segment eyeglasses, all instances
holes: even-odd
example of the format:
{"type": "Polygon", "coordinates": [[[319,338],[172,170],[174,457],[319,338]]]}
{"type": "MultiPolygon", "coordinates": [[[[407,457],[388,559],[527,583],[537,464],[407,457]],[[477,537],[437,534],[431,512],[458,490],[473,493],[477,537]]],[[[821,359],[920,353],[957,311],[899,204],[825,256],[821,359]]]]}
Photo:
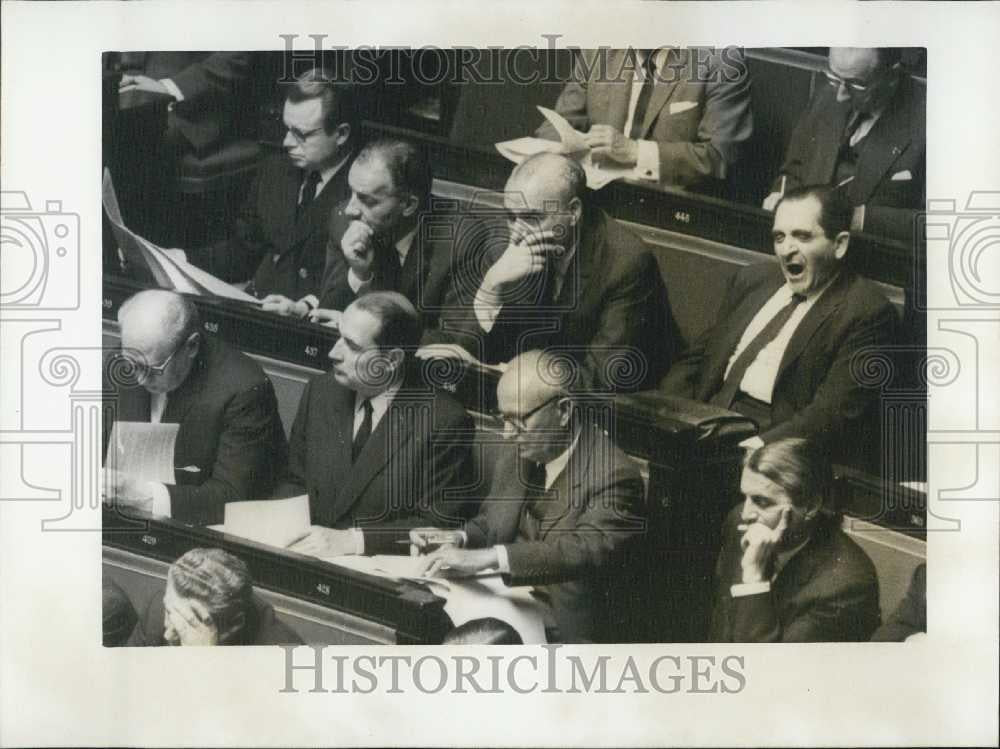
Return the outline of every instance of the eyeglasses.
{"type": "Polygon", "coordinates": [[[120,362],[131,368],[138,380],[146,380],[152,377],[158,377],[163,375],[173,359],[183,346],[183,341],[160,365],[150,365],[137,359],[130,355],[123,352],[118,353],[115,358],[120,362]]]}
{"type": "Polygon", "coordinates": [[[838,88],[842,85],[851,91],[858,93],[862,93],[867,91],[873,86],[876,81],[871,81],[867,83],[860,83],[856,81],[844,79],[838,76],[829,70],[825,70],[824,74],[827,79],[828,84],[834,88],[838,88]]]}
{"type": "Polygon", "coordinates": [[[541,404],[525,414],[517,416],[510,416],[505,414],[501,414],[501,418],[505,424],[508,424],[520,433],[527,430],[526,424],[527,420],[553,402],[562,398],[562,395],[556,395],[541,404]]]}
{"type": "Polygon", "coordinates": [[[323,127],[320,127],[304,132],[296,128],[286,127],[287,132],[290,133],[295,140],[300,145],[304,145],[308,139],[323,129],[323,127]]]}

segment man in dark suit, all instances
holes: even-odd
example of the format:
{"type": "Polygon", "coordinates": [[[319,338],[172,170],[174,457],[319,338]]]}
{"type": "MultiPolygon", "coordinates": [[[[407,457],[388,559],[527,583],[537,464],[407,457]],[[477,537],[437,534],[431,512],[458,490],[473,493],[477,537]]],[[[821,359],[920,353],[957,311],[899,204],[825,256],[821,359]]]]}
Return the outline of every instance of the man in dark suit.
{"type": "Polygon", "coordinates": [[[373,290],[397,291],[409,299],[420,313],[426,330],[434,328],[450,277],[453,239],[436,236],[437,217],[431,213],[432,174],[425,153],[411,142],[394,138],[385,138],[366,144],[354,159],[347,178],[350,191],[350,199],[335,210],[331,219],[323,280],[318,294],[307,296],[296,303],[295,310],[300,315],[308,314],[312,321],[336,327],[342,311],[360,295],[373,290]]]}
{"type": "Polygon", "coordinates": [[[506,227],[498,227],[487,241],[464,245],[453,276],[452,288],[441,316],[439,338],[461,345],[473,357],[492,363],[507,361],[525,350],[555,347],[583,362],[583,376],[591,387],[625,391],[653,386],[665,372],[682,344],[656,260],[637,237],[585,200],[586,180],[582,168],[572,160],[556,154],[538,154],[515,166],[505,188],[506,227]]]}
{"type": "MultiPolygon", "coordinates": [[[[752,133],[748,68],[741,49],[712,50],[705,48],[682,49],[665,47],[654,50],[614,49],[586,50],[579,53],[574,66],[573,80],[566,85],[554,108],[579,131],[583,131],[595,158],[635,168],[635,178],[665,185],[690,186],[725,180],[740,156],[740,149],[752,133]]],[[[548,122],[538,129],[539,137],[555,137],[555,131],[548,122]]]]}
{"type": "Polygon", "coordinates": [[[227,280],[241,281],[253,276],[249,290],[264,301],[263,310],[290,315],[289,301],[318,291],[321,283],[330,213],[348,196],[347,173],[354,145],[359,104],[354,85],[336,81],[328,71],[315,68],[301,75],[288,88],[282,114],[286,132],[283,142],[284,153],[267,159],[261,164],[247,200],[236,221],[233,237],[212,249],[211,270],[227,280]]]}
{"type": "Polygon", "coordinates": [[[665,376],[660,388],[669,393],[730,408],[754,419],[761,429],[754,446],[789,436],[807,437],[823,442],[843,461],[857,460],[871,453],[871,442],[878,437],[874,410],[878,391],[865,387],[858,374],[865,371],[865,357],[882,357],[877,348],[892,342],[898,315],[874,284],[844,267],[849,241],[850,207],[839,192],[824,186],[795,189],[784,195],[775,212],[773,236],[777,264],[769,262],[745,267],[736,273],[720,305],[715,324],[699,336],[665,376]]]}
{"type": "Polygon", "coordinates": [[[461,489],[470,483],[472,423],[464,408],[451,397],[423,383],[410,358],[421,337],[421,324],[413,305],[397,292],[368,292],[347,307],[340,321],[340,338],[331,351],[332,371],[311,381],[302,396],[291,434],[289,468],[285,483],[276,491],[277,496],[308,494],[313,527],[308,536],[289,547],[296,551],[325,557],[354,553],[404,553],[408,529],[429,523],[455,525],[468,515],[461,489]]]}
{"type": "Polygon", "coordinates": [[[267,496],[285,469],[287,445],[272,385],[256,362],[221,341],[204,337],[196,308],[187,298],[166,290],[145,290],[128,299],[119,310],[124,374],[133,373],[151,398],[141,404],[137,418],[163,424],[179,424],[173,458],[175,483],[168,485],[142,481],[106,466],[105,475],[108,497],[128,505],[194,524],[222,523],[225,503],[267,496]]]}
{"type": "Polygon", "coordinates": [[[515,358],[498,383],[498,403],[505,422],[505,437],[516,443],[516,450],[507,450],[494,471],[492,484],[478,515],[457,531],[427,528],[413,530],[411,540],[418,548],[427,550],[430,544],[445,544],[425,558],[424,573],[462,577],[497,568],[508,585],[533,585],[550,607],[550,629],[557,630],[556,638],[570,642],[587,642],[608,637],[605,605],[609,585],[628,585],[628,573],[621,566],[623,550],[630,539],[642,531],[643,484],[637,467],[598,426],[586,420],[570,395],[576,374],[557,353],[532,351],[515,358]]]}
{"type": "Polygon", "coordinates": [[[770,210],[786,190],[806,184],[828,184],[843,188],[853,208],[852,229],[912,242],[916,212],[923,209],[925,201],[925,155],[926,129],[924,88],[916,85],[900,62],[900,49],[872,48],[831,48],[826,76],[830,85],[822,88],[798,123],[790,141],[784,163],[764,206],[770,210]]]}
{"type": "Polygon", "coordinates": [[[832,470],[822,449],[798,438],[772,442],[747,455],[739,489],[746,497],[744,504],[733,509],[725,523],[723,544],[717,568],[718,586],[710,639],[717,642],[769,642],[866,641],[879,624],[878,583],[873,563],[856,543],[840,529],[840,516],[830,505],[832,470]]]}

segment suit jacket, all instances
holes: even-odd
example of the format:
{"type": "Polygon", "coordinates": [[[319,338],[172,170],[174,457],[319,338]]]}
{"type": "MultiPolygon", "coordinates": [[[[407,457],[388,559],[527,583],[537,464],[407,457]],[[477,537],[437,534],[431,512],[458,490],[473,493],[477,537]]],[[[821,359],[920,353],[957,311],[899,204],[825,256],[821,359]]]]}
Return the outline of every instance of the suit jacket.
{"type": "Polygon", "coordinates": [[[360,527],[364,534],[365,553],[405,553],[405,546],[394,542],[407,538],[409,528],[421,526],[454,526],[470,515],[460,489],[471,486],[471,461],[472,421],[464,409],[450,395],[419,386],[415,373],[409,374],[353,465],[351,460],[356,392],[338,384],[331,372],[313,379],[304,390],[291,434],[288,473],[276,496],[309,495],[312,524],[336,528],[360,527]]]}
{"type": "MultiPolygon", "coordinates": [[[[824,440],[837,457],[846,463],[870,453],[869,445],[877,435],[878,422],[874,410],[878,402],[878,390],[860,384],[857,374],[865,368],[852,360],[861,348],[884,346],[894,341],[897,318],[895,310],[872,282],[844,269],[799,323],[784,352],[772,393],[771,426],[759,436],[766,442],[793,436],[824,440]]],[[[661,384],[661,389],[671,394],[706,402],[721,388],[728,361],[753,317],[785,281],[778,265],[767,262],[744,267],[735,274],[721,303],[715,324],[708,328],[676,362],[661,384]]]]}
{"type": "MultiPolygon", "coordinates": [[[[853,206],[865,205],[864,231],[903,240],[912,240],[915,214],[925,205],[926,174],[925,149],[926,141],[925,90],[915,85],[909,76],[904,76],[893,99],[865,137],[856,144],[857,161],[854,179],[845,185],[846,193],[853,206]]],[[[786,177],[785,189],[808,184],[830,184],[834,178],[838,153],[850,112],[849,104],[836,102],[836,90],[824,84],[793,131],[785,159],[773,189],[779,192],[781,175],[786,177]]]]}
{"type": "Polygon", "coordinates": [[[724,541],[717,568],[718,587],[711,628],[711,642],[828,642],[867,641],[879,623],[878,582],[873,563],[859,546],[838,527],[818,529],[806,544],[788,561],[771,584],[770,592],[738,597],[731,596],[730,585],[742,582],[740,533],[737,529],[740,512],[740,505],[728,515],[724,529],[724,541]]]}
{"type": "MultiPolygon", "coordinates": [[[[641,139],[657,141],[661,184],[687,186],[713,179],[725,179],[739,157],[741,148],[752,134],[748,68],[742,52],[736,48],[709,52],[701,48],[704,55],[699,63],[699,48],[673,50],[668,64],[656,79],[642,125],[641,139]]],[[[585,50],[576,58],[572,82],[567,83],[554,108],[578,130],[585,132],[594,124],[607,124],[623,132],[627,120],[634,63],[626,56],[626,50],[585,50]]],[[[557,138],[553,128],[546,122],[537,130],[540,137],[557,138]]]]}
{"type": "Polygon", "coordinates": [[[522,351],[547,347],[558,348],[580,359],[589,384],[617,391],[639,390],[654,386],[683,346],[655,256],[645,249],[641,240],[599,209],[586,206],[575,252],[558,295],[550,300],[546,295],[547,281],[541,278],[537,284],[525,283],[526,295],[504,304],[489,334],[483,331],[474,314],[474,297],[486,272],[500,257],[508,245],[505,237],[463,249],[441,320],[440,338],[461,344],[478,358],[491,363],[509,360],[522,351]]]}
{"type": "MultiPolygon", "coordinates": [[[[407,297],[420,313],[426,329],[435,327],[451,277],[452,243],[451,239],[440,239],[429,229],[446,218],[427,212],[418,223],[415,235],[402,267],[395,248],[383,242],[377,243],[372,272],[371,290],[397,291],[407,297]]],[[[344,258],[340,240],[352,220],[344,215],[342,204],[336,209],[331,217],[326,254],[326,261],[319,307],[342,311],[357,297],[348,280],[349,267],[344,258]]]]}
{"type": "Polygon", "coordinates": [[[256,182],[237,221],[235,233],[227,249],[233,267],[253,272],[252,291],[260,298],[272,293],[281,294],[295,300],[310,294],[319,294],[324,270],[329,221],[336,206],[349,197],[347,178],[350,162],[341,166],[332,179],[306,208],[299,210],[298,199],[302,181],[302,171],[296,167],[282,154],[273,156],[261,165],[256,182]]]}
{"type": "MultiPolygon", "coordinates": [[[[279,620],[272,606],[254,597],[252,609],[248,613],[248,620],[243,630],[234,641],[225,644],[229,645],[260,645],[303,644],[301,637],[291,628],[279,620]]],[[[128,646],[164,646],[168,644],[164,638],[164,612],[163,597],[158,595],[151,600],[144,613],[126,644],[128,646]]]]}
{"type": "Polygon", "coordinates": [[[514,450],[506,451],[495,471],[493,483],[478,515],[465,525],[470,548],[505,544],[511,572],[504,580],[509,585],[534,585],[548,601],[562,636],[567,642],[593,641],[607,638],[607,601],[609,585],[628,585],[629,571],[622,568],[622,551],[642,526],[643,485],[637,466],[597,427],[585,427],[567,465],[551,486],[536,540],[530,540],[523,534],[522,523],[532,521],[525,508],[527,465],[514,450]]]}
{"type": "Polygon", "coordinates": [[[882,626],[873,634],[871,640],[883,642],[902,641],[914,634],[927,631],[926,612],[926,564],[920,564],[915,569],[908,589],[904,598],[882,626]]]}
{"type": "MultiPolygon", "coordinates": [[[[223,522],[224,503],[266,497],[285,470],[287,445],[272,384],[256,362],[220,340],[203,336],[201,348],[190,373],[180,387],[170,393],[160,422],[180,424],[174,450],[175,484],[166,486],[170,495],[172,517],[183,522],[205,525],[223,522]]],[[[136,407],[140,414],[121,414],[122,418],[149,419],[149,396],[143,391],[145,397],[136,407]]]]}
{"type": "Polygon", "coordinates": [[[168,117],[168,128],[177,129],[196,151],[206,151],[232,135],[240,109],[239,101],[248,95],[248,84],[252,71],[251,54],[244,52],[160,52],[124,53],[122,62],[126,69],[138,72],[156,79],[170,78],[184,95],[184,100],[174,104],[168,117]]]}

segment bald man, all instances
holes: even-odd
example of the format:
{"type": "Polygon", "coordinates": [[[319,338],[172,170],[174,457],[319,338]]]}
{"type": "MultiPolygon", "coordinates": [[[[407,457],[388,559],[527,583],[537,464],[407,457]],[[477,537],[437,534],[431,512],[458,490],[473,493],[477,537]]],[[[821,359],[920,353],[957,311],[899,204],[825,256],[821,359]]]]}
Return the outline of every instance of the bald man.
{"type": "Polygon", "coordinates": [[[550,352],[530,351],[514,359],[498,383],[498,400],[505,427],[504,436],[515,448],[506,451],[494,469],[492,486],[477,516],[458,531],[427,528],[411,531],[411,543],[420,550],[437,549],[425,556],[423,574],[462,577],[493,569],[499,569],[508,585],[532,585],[550,607],[549,640],[588,642],[610,637],[604,608],[608,585],[626,585],[629,579],[620,559],[624,546],[642,530],[641,511],[643,484],[637,467],[596,424],[586,422],[574,399],[573,386],[580,374],[563,356],[550,352]]]}
{"type": "Polygon", "coordinates": [[[174,452],[174,483],[166,485],[146,481],[105,468],[105,484],[108,500],[193,524],[221,523],[226,502],[261,498],[268,495],[277,476],[285,470],[288,449],[273,387],[258,364],[223,342],[203,335],[198,311],[189,299],[168,290],[145,290],[128,299],[119,310],[123,358],[149,396],[148,407],[142,417],[154,423],[179,423],[174,452]]]}
{"type": "Polygon", "coordinates": [[[925,92],[901,65],[901,48],[831,48],[826,73],[827,86],[822,86],[794,130],[781,170],[763,207],[772,211],[782,195],[794,188],[815,183],[839,187],[854,208],[851,229],[904,240],[913,238],[915,216],[925,203],[925,145],[926,139],[925,92]]]}
{"type": "Polygon", "coordinates": [[[615,391],[630,391],[651,387],[668,368],[681,343],[657,261],[637,237],[586,200],[586,178],[581,166],[559,154],[538,154],[515,166],[504,191],[506,226],[497,230],[495,240],[468,247],[462,254],[463,268],[456,269],[438,336],[459,344],[473,355],[490,363],[506,362],[519,353],[536,348],[556,347],[580,359],[588,386],[615,391]]]}

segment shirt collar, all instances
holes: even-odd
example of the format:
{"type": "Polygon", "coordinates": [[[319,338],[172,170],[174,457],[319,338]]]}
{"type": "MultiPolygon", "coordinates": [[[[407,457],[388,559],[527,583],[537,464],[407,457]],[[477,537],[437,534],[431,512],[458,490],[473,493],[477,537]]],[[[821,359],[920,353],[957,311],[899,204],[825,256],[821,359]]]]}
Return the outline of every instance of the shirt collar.
{"type": "MultiPolygon", "coordinates": [[[[387,409],[389,404],[401,388],[401,383],[397,382],[377,395],[368,398],[372,406],[373,414],[373,420],[377,420],[387,409]]],[[[362,404],[365,399],[360,393],[356,393],[355,404],[355,410],[356,412],[362,408],[362,404]]]]}
{"type": "MultiPolygon", "coordinates": [[[[842,271],[838,271],[819,288],[811,291],[804,295],[806,301],[812,302],[819,299],[839,277],[842,271]]],[[[781,292],[789,301],[795,293],[791,288],[787,282],[781,288],[781,292]]]]}
{"type": "Polygon", "coordinates": [[[545,487],[547,491],[563,471],[568,463],[569,460],[580,439],[580,432],[578,431],[572,442],[562,453],[545,464],[545,487]]]}
{"type": "Polygon", "coordinates": [[[350,153],[346,153],[343,158],[334,164],[320,170],[320,182],[317,191],[321,190],[340,170],[350,158],[350,153]]]}
{"type": "Polygon", "coordinates": [[[414,228],[398,240],[395,244],[395,248],[402,264],[404,263],[411,248],[416,234],[416,228],[414,228]]]}

